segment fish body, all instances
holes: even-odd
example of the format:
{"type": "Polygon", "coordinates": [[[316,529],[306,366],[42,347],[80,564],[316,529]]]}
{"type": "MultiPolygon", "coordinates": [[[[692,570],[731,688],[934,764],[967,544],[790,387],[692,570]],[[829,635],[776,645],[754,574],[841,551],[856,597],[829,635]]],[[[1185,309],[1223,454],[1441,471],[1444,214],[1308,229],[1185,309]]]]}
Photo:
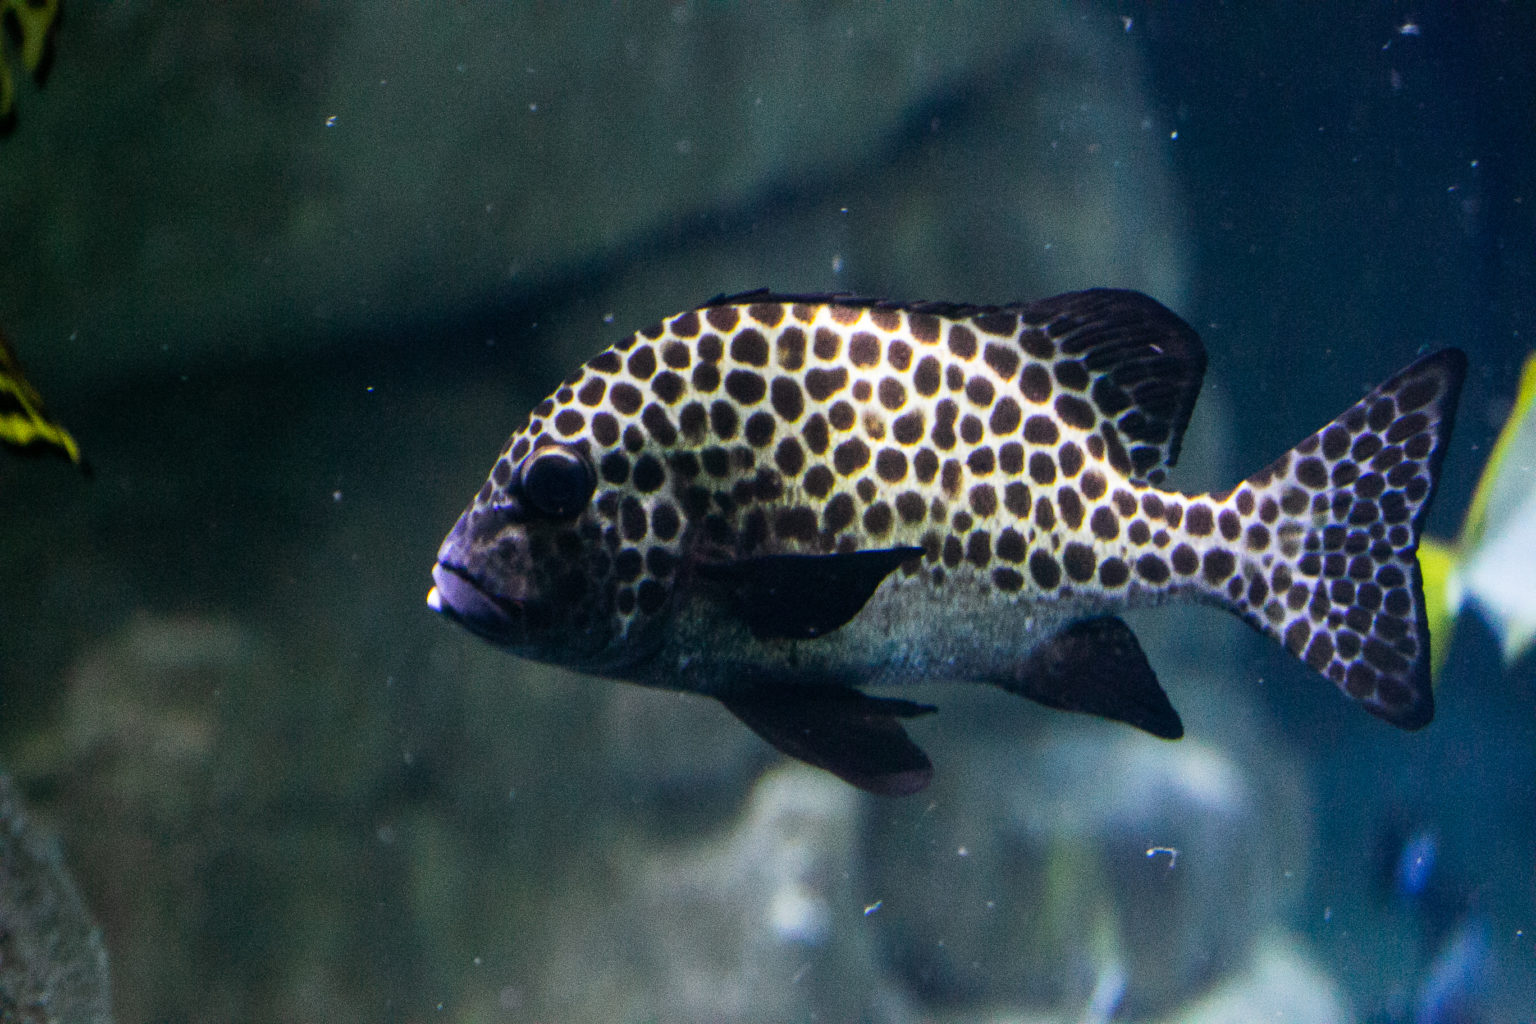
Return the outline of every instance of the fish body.
{"type": "Polygon", "coordinates": [[[1429,625],[1437,639],[1433,669],[1438,677],[1458,614],[1468,604],[1476,608],[1498,637],[1506,667],[1520,660],[1536,643],[1536,590],[1529,582],[1536,577],[1536,354],[1530,354],[1523,364],[1512,409],[1494,444],[1472,497],[1459,537],[1451,543],[1425,537],[1420,548],[1429,625]]]}
{"type": "Polygon", "coordinates": [[[642,684],[714,696],[773,745],[875,793],[911,793],[927,783],[932,766],[899,723],[932,707],[862,694],[861,687],[949,678],[987,682],[1053,707],[1098,714],[1174,739],[1183,727],[1118,609],[1182,597],[1230,608],[1382,718],[1415,729],[1432,718],[1421,585],[1414,553],[1466,366],[1458,350],[1423,358],[1229,493],[1188,495],[1158,488],[1176,456],[1207,362],[1198,334],[1168,309],[1136,292],[1099,289],[999,308],[757,293],[719,299],[633,335],[581,366],[511,437],[485,483],[439,549],[430,606],[518,655],[642,684]]]}

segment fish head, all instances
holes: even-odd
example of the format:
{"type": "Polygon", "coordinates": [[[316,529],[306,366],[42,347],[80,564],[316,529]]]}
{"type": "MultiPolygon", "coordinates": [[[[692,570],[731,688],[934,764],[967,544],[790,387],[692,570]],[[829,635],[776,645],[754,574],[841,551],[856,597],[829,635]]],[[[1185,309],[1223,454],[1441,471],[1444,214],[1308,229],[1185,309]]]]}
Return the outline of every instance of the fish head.
{"type": "MultiPolygon", "coordinates": [[[[635,678],[666,643],[692,561],[715,553],[709,538],[723,531],[707,514],[714,490],[730,490],[732,481],[720,476],[711,490],[703,487],[704,464],[715,465],[703,450],[705,407],[682,373],[696,361],[715,371],[678,340],[658,345],[664,329],[659,324],[598,353],[534,408],[504,446],[484,483],[439,548],[429,605],[481,637],[521,657],[616,678],[635,678]]],[[[749,471],[728,460],[732,471],[749,471]]]]}
{"type": "Polygon", "coordinates": [[[603,661],[616,636],[613,612],[613,561],[602,545],[603,527],[593,501],[598,479],[588,441],[530,437],[528,427],[514,435],[474,499],[462,513],[438,550],[428,602],[432,608],[484,639],[521,656],[550,663],[585,666],[603,661]]]}

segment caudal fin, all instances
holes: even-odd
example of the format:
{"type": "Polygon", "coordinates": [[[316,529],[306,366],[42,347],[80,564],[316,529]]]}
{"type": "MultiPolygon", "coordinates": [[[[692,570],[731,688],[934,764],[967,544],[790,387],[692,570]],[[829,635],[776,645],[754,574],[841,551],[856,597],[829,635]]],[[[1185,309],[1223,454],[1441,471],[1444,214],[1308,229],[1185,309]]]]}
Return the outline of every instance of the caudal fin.
{"type": "Polygon", "coordinates": [[[1466,358],[1460,350],[1446,349],[1420,359],[1232,492],[1222,502],[1212,539],[1228,543],[1235,571],[1213,589],[1242,616],[1378,716],[1407,730],[1421,728],[1433,718],[1429,629],[1417,552],[1422,521],[1432,498],[1466,368],[1466,358]]]}

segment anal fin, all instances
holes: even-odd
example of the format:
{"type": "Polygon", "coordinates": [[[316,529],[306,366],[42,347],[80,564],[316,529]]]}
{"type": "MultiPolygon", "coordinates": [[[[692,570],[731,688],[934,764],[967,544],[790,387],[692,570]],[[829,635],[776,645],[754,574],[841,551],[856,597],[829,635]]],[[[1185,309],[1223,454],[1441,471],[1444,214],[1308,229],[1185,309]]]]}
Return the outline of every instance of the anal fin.
{"type": "Polygon", "coordinates": [[[1070,625],[1035,649],[1018,678],[1006,688],[1052,708],[1086,713],[1130,724],[1160,738],[1177,739],[1184,735],[1181,720],[1157,680],[1133,632],[1120,618],[1111,616],[1081,620],[1070,625]]]}
{"type": "Polygon", "coordinates": [[[859,788],[878,795],[901,796],[925,789],[932,776],[932,765],[925,753],[911,740],[898,720],[936,711],[933,706],[903,700],[869,697],[855,690],[841,687],[790,686],[761,688],[719,699],[725,707],[765,740],[784,753],[828,771],[859,788]]]}

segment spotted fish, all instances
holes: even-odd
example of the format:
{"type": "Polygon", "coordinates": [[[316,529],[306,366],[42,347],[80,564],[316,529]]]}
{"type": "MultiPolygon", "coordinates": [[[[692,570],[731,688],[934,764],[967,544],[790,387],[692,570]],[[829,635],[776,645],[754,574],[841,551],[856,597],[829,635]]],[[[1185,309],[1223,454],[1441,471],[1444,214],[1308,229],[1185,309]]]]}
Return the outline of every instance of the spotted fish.
{"type": "Polygon", "coordinates": [[[1274,462],[1224,494],[1181,494],[1157,486],[1175,459],[1207,362],[1198,334],[1165,307],[1137,292],[1092,289],[1027,304],[988,307],[756,293],[720,298],[627,338],[575,371],[510,438],[486,481],[438,550],[429,606],[516,655],[626,681],[712,696],[777,748],[877,794],[913,793],[928,783],[933,767],[901,723],[934,707],[864,694],[861,687],[947,678],[988,682],[1046,705],[1121,720],[1161,737],[1178,738],[1183,727],[1119,610],[1183,597],[1232,610],[1387,722],[1413,730],[1432,719],[1427,633],[1416,549],[1465,371],[1465,356],[1452,348],[1422,358],[1274,462]]]}

